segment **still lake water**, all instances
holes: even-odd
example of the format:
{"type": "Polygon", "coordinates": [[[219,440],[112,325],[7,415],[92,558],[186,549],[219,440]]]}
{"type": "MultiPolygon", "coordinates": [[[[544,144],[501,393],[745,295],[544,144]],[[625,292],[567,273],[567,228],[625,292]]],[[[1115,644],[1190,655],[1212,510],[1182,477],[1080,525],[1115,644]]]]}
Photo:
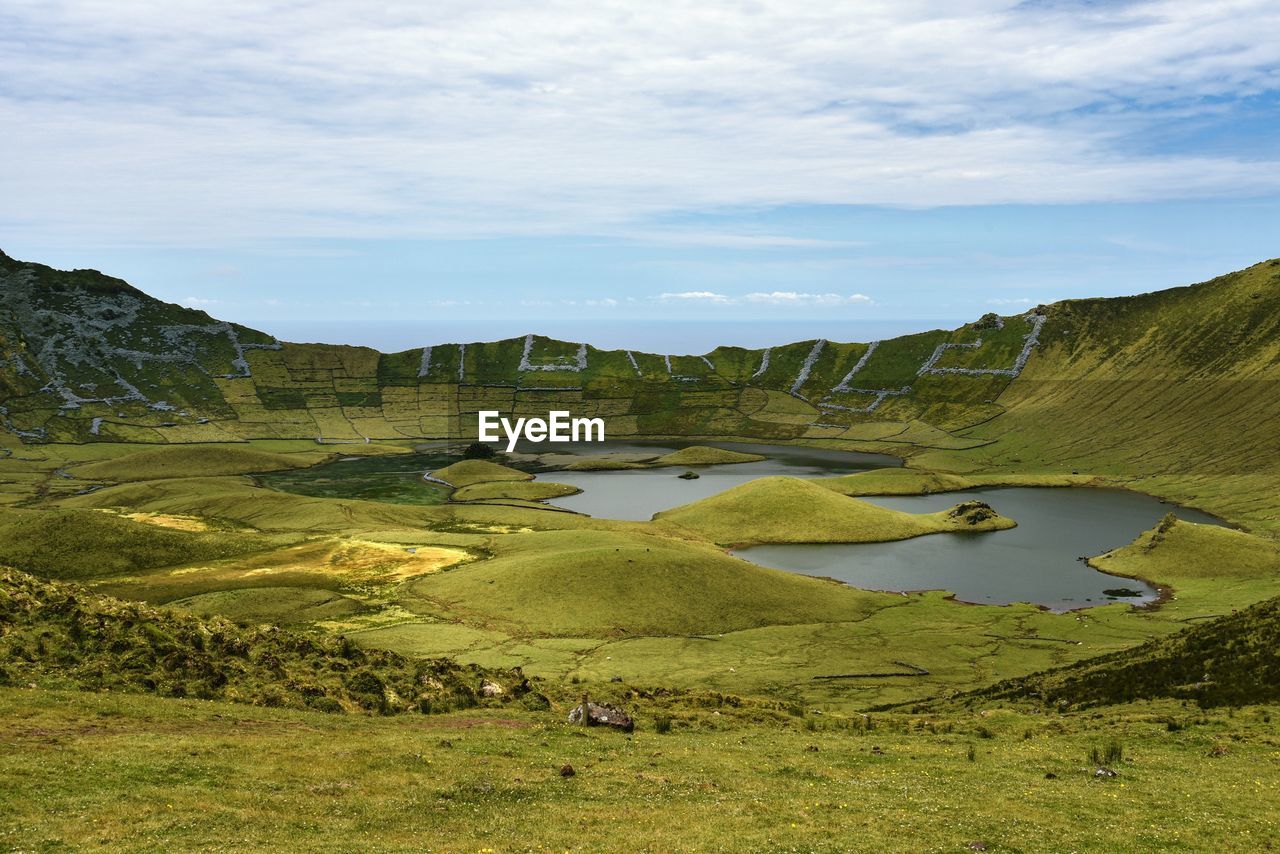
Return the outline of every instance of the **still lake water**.
{"type": "Polygon", "coordinates": [[[725,465],[589,472],[555,471],[538,475],[539,479],[576,486],[582,493],[552,500],[551,504],[601,518],[647,521],[657,512],[702,499],[760,477],[779,475],[809,478],[839,475],[900,465],[899,459],[887,455],[855,453],[789,446],[728,443],[639,443],[607,442],[593,445],[556,445],[556,451],[567,448],[577,455],[585,457],[606,454],[623,454],[652,457],[697,444],[764,455],[768,458],[762,461],[725,465]],[[699,474],[699,479],[683,480],[677,476],[691,469],[699,474]]]}
{"type": "MultiPolygon", "coordinates": [[[[1170,511],[1186,521],[1218,524],[1218,519],[1195,510],[1173,507],[1147,495],[1119,490],[1075,488],[992,488],[932,495],[869,497],[862,499],[882,506],[914,513],[936,512],[967,500],[982,500],[1019,524],[1006,531],[930,535],[889,543],[764,545],[734,551],[737,556],[757,564],[807,575],[833,578],[863,589],[890,591],[947,590],[966,603],[1003,605],[1015,602],[1032,602],[1058,612],[1116,601],[1106,590],[1126,590],[1139,593],[1119,600],[1137,604],[1155,600],[1159,592],[1144,582],[1101,573],[1079,560],[1127,544],[1170,511]]],[[[700,499],[761,476],[782,475],[809,477],[832,476],[898,464],[896,458],[779,446],[714,443],[718,446],[769,455],[761,462],[696,468],[699,480],[679,480],[684,468],[589,472],[549,472],[539,477],[579,487],[584,492],[553,501],[556,505],[602,518],[647,520],[656,512],[700,499]]],[[[609,443],[592,448],[595,453],[659,454],[682,445],[609,443]]]]}
{"type": "Polygon", "coordinates": [[[1057,612],[1115,601],[1103,591],[1123,588],[1142,594],[1121,599],[1134,604],[1154,601],[1158,592],[1147,583],[1098,572],[1077,558],[1097,555],[1128,543],[1172,510],[1181,520],[1218,524],[1218,519],[1195,510],[1171,507],[1150,496],[1118,490],[1075,488],[1016,488],[989,489],[921,496],[867,497],[867,501],[906,512],[922,513],[946,509],[964,500],[982,500],[1018,523],[1018,527],[997,532],[928,535],[898,542],[860,544],[764,545],[736,551],[735,555],[758,564],[810,575],[831,577],[863,589],[898,591],[938,589],[950,591],[962,602],[998,605],[1031,601],[1057,612]]]}

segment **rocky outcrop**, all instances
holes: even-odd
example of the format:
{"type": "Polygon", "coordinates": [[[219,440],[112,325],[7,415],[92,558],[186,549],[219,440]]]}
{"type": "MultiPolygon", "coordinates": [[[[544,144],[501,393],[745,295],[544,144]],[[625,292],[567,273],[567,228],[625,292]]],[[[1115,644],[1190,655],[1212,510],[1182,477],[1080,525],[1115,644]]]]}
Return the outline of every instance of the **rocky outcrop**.
{"type": "Polygon", "coordinates": [[[587,709],[586,726],[604,726],[629,733],[634,730],[634,720],[622,710],[613,707],[584,700],[584,703],[575,707],[569,712],[568,721],[572,724],[582,724],[584,704],[587,709]]]}

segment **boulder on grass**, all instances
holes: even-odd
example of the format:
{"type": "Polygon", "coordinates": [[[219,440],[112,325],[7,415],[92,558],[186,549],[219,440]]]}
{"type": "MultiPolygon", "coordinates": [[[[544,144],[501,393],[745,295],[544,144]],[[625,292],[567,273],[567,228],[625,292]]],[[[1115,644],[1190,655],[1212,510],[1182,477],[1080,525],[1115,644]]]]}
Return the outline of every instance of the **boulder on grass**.
{"type": "MultiPolygon", "coordinates": [[[[616,708],[588,701],[586,705],[588,710],[587,726],[605,726],[629,733],[634,730],[634,722],[631,717],[621,710],[616,708]]],[[[583,720],[583,704],[579,704],[569,712],[568,721],[572,724],[581,724],[583,720]]]]}

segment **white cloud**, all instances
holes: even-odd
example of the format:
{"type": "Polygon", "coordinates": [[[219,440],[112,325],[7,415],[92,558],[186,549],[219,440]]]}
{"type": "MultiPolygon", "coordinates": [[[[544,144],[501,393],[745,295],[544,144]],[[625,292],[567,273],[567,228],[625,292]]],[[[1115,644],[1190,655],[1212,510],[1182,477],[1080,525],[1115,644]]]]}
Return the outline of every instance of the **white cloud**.
{"type": "Polygon", "coordinates": [[[873,302],[871,298],[861,293],[852,294],[847,296],[833,293],[818,294],[774,291],[767,293],[762,292],[748,293],[743,298],[745,302],[784,305],[830,305],[853,304],[869,304],[873,302]]]}
{"type": "Polygon", "coordinates": [[[726,295],[707,291],[689,291],[677,293],[664,293],[659,295],[657,299],[664,302],[706,302],[724,304],[731,303],[735,301],[726,295]]]}
{"type": "Polygon", "coordinates": [[[832,306],[858,304],[874,304],[870,297],[859,293],[844,295],[832,293],[810,293],[775,291],[771,292],[751,292],[739,297],[708,291],[692,291],[679,293],[663,293],[654,298],[663,302],[707,303],[721,305],[739,305],[743,304],[789,306],[813,306],[817,305],[832,306]]]}
{"type": "Polygon", "coordinates": [[[309,0],[247,13],[239,4],[194,0],[166,6],[94,0],[10,0],[0,30],[0,159],[23,167],[0,174],[0,196],[23,204],[0,215],[0,226],[12,235],[193,244],[255,238],[443,236],[494,234],[635,234],[635,239],[731,246],[789,246],[804,238],[654,228],[671,215],[792,205],[888,204],[912,206],[1133,201],[1256,195],[1280,191],[1280,166],[1273,153],[1151,146],[1169,122],[1228,121],[1233,102],[1280,88],[1280,6],[1270,0],[1155,0],[1110,4],[1006,0],[866,2],[853,11],[841,4],[655,0],[640,11],[628,0],[518,4],[502,0],[378,5],[309,0]]]}
{"type": "Polygon", "coordinates": [[[999,306],[1028,305],[1034,304],[1036,302],[1029,298],[992,298],[985,301],[988,305],[999,306]]]}
{"type": "Polygon", "coordinates": [[[588,299],[584,301],[584,304],[588,306],[603,307],[613,307],[618,305],[619,301],[614,298],[605,298],[601,299],[588,299]]]}
{"type": "Polygon", "coordinates": [[[192,296],[187,296],[182,302],[186,305],[199,308],[218,304],[219,300],[215,299],[203,298],[192,296]]]}
{"type": "Polygon", "coordinates": [[[839,240],[773,234],[678,230],[640,230],[630,229],[614,232],[608,235],[636,242],[672,246],[691,246],[721,248],[775,249],[843,249],[864,247],[868,245],[865,241],[839,240]]]}

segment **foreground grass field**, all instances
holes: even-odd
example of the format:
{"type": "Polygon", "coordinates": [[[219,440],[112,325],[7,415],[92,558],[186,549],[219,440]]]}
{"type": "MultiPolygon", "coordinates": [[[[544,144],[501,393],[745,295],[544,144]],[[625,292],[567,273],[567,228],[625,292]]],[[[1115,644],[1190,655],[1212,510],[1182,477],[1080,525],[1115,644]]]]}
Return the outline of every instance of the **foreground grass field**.
{"type": "Polygon", "coordinates": [[[674,718],[670,733],[656,733],[651,710],[633,736],[566,725],[561,710],[549,712],[472,711],[431,717],[368,718],[143,697],[0,688],[0,781],[0,845],[19,850],[257,848],[475,851],[546,850],[1063,851],[1260,851],[1280,843],[1280,746],[1268,707],[1203,712],[1174,703],[1141,703],[1100,714],[1044,715],[1001,709],[956,716],[777,716],[702,698],[702,708],[653,710],[674,718]],[[1114,778],[1098,777],[1090,753],[1122,752],[1109,760],[1114,778]]]}

